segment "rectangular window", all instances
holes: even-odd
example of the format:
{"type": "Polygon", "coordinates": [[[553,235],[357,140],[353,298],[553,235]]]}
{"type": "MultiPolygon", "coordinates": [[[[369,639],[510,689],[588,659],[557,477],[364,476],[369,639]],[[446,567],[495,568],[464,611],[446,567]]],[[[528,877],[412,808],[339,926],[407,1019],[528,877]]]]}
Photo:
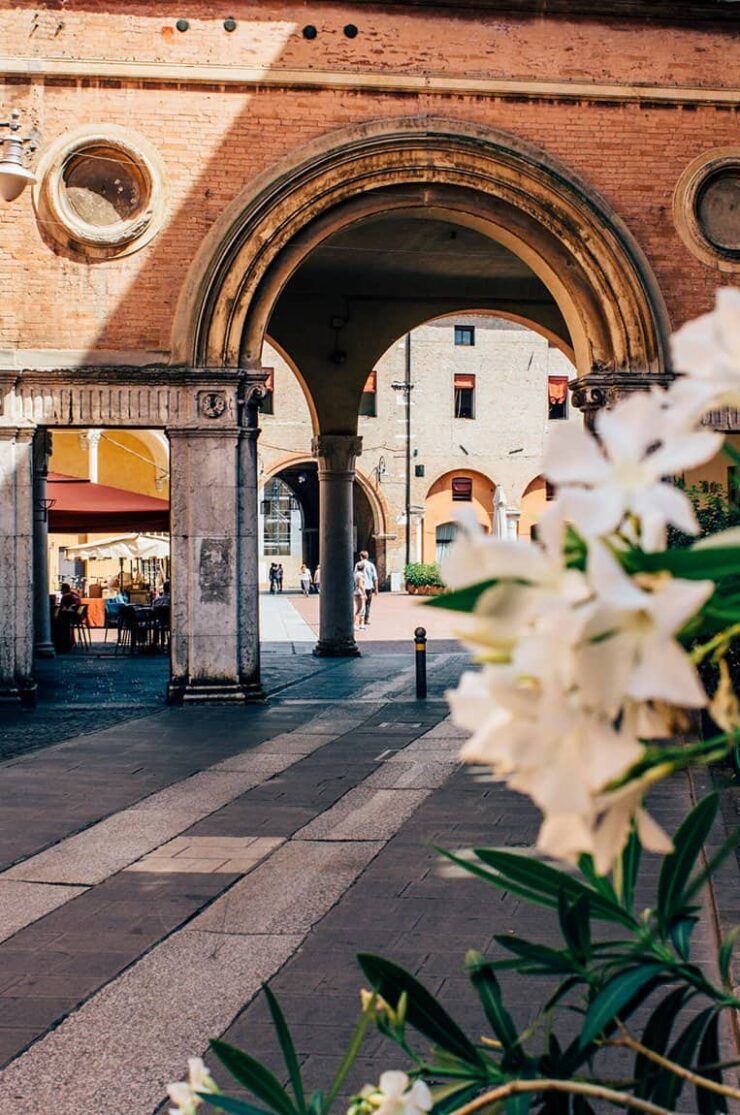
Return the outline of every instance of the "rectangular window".
{"type": "Polygon", "coordinates": [[[475,415],[475,376],[467,374],[454,374],[454,417],[459,418],[473,419],[475,415]]]}
{"type": "Polygon", "coordinates": [[[463,501],[468,502],[472,501],[472,479],[467,477],[453,477],[451,482],[453,502],[458,501],[463,501]]]}
{"type": "Polygon", "coordinates": [[[567,418],[568,378],[564,376],[550,376],[548,379],[548,419],[553,420],[563,419],[567,418]]]}
{"type": "Polygon", "coordinates": [[[264,518],[264,555],[269,556],[288,556],[291,552],[291,538],[292,514],[298,505],[287,485],[277,478],[273,478],[265,485],[265,497],[262,502],[262,510],[264,518]]]}
{"type": "Polygon", "coordinates": [[[475,346],[475,328],[471,326],[454,325],[454,342],[456,346],[475,346]]]}
{"type": "Polygon", "coordinates": [[[266,395],[260,404],[260,410],[262,414],[274,415],[274,372],[271,368],[268,372],[268,378],[265,385],[267,391],[266,395]]]}
{"type": "Polygon", "coordinates": [[[556,490],[554,485],[550,482],[546,480],[545,485],[546,501],[549,502],[555,499],[556,495],[556,490]]]}
{"type": "Polygon", "coordinates": [[[376,417],[377,371],[372,371],[368,377],[364,387],[360,402],[359,413],[361,416],[376,417]]]}

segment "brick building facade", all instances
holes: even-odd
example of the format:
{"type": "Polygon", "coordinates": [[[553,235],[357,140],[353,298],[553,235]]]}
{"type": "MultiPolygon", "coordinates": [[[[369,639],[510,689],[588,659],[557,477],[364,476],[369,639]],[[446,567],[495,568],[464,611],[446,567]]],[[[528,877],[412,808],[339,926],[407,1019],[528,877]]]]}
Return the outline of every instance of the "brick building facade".
{"type": "Polygon", "coordinates": [[[735,5],[705,0],[676,7],[654,0],[616,0],[608,6],[577,0],[461,3],[234,3],[228,19],[197,0],[177,17],[144,0],[18,1],[0,11],[4,114],[19,109],[38,183],[2,211],[0,358],[1,591],[15,606],[0,608],[0,688],[10,700],[33,694],[33,507],[45,466],[37,433],[66,427],[149,428],[167,431],[172,450],[173,626],[172,699],[242,699],[260,694],[257,617],[257,405],[263,393],[262,348],[267,338],[303,384],[311,418],[322,496],[323,579],[320,654],[355,653],[346,575],[352,549],[352,476],[361,451],[356,420],[368,368],[403,335],[436,315],[481,310],[503,313],[569,349],[579,380],[572,401],[589,412],[627,391],[670,378],[669,331],[710,306],[715,288],[740,268],[738,119],[740,52],[735,5]]]}

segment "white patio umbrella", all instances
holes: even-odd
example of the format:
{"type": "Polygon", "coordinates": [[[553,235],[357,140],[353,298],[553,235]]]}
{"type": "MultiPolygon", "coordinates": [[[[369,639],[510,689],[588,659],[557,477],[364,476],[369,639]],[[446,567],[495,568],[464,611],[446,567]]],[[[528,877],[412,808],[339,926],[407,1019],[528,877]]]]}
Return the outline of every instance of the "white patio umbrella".
{"type": "Polygon", "coordinates": [[[143,560],[157,558],[161,559],[169,557],[170,549],[169,539],[152,535],[131,533],[123,535],[106,537],[93,542],[83,543],[65,547],[68,557],[75,557],[83,560],[114,559],[143,560]]]}
{"type": "Polygon", "coordinates": [[[507,515],[507,502],[504,490],[501,486],[497,486],[494,499],[493,535],[505,539],[509,537],[509,529],[507,515]]]}

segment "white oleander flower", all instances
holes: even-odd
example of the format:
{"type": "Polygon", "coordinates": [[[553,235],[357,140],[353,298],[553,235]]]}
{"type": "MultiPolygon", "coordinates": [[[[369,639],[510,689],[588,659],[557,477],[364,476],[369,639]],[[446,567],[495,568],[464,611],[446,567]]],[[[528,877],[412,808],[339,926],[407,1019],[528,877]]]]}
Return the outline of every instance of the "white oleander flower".
{"type": "Polygon", "coordinates": [[[596,543],[589,550],[588,576],[596,592],[599,605],[589,620],[585,634],[595,640],[582,647],[579,655],[584,687],[590,691],[607,714],[616,715],[628,697],[636,701],[660,701],[683,708],[700,708],[707,704],[706,693],[691,659],[678,642],[675,636],[701,608],[715,589],[711,580],[684,580],[668,577],[656,577],[651,591],[644,591],[626,573],[604,544],[596,543]]]}
{"type": "Polygon", "coordinates": [[[601,816],[594,830],[592,853],[596,871],[600,874],[606,874],[627,843],[633,819],[643,849],[666,855],[674,849],[671,839],[643,807],[642,801],[650,786],[671,772],[669,765],[654,768],[641,778],[631,781],[618,789],[602,795],[596,800],[596,807],[601,816]]]}
{"type": "Polygon", "coordinates": [[[559,514],[573,524],[584,537],[592,538],[611,534],[620,528],[628,515],[636,517],[640,525],[639,539],[645,549],[654,550],[664,548],[666,526],[671,525],[689,534],[697,534],[698,526],[690,499],[665,478],[707,462],[723,444],[721,435],[691,428],[692,418],[683,419],[670,405],[670,393],[654,391],[635,393],[610,410],[601,412],[595,420],[601,444],[585,429],[571,424],[562,424],[551,431],[545,455],[544,471],[550,481],[559,487],[557,506],[550,511],[551,517],[559,514]]]}
{"type": "Polygon", "coordinates": [[[724,405],[740,406],[740,290],[726,287],[717,291],[715,310],[683,325],[671,338],[673,363],[677,371],[687,374],[671,388],[671,393],[678,403],[699,413],[703,410],[724,405]]]}
{"type": "Polygon", "coordinates": [[[207,1093],[216,1094],[219,1090],[202,1058],[194,1057],[188,1059],[188,1081],[172,1083],[167,1086],[167,1094],[176,1107],[170,1109],[169,1115],[196,1115],[197,1108],[204,1102],[197,1093],[207,1093]]]}
{"type": "Polygon", "coordinates": [[[348,1115],[355,1115],[360,1110],[366,1111],[370,1110],[376,1115],[422,1115],[431,1110],[433,1103],[432,1095],[427,1085],[421,1081],[415,1081],[411,1087],[408,1075],[401,1071],[390,1070],[382,1074],[377,1088],[367,1084],[355,1099],[348,1110],[348,1115]]]}

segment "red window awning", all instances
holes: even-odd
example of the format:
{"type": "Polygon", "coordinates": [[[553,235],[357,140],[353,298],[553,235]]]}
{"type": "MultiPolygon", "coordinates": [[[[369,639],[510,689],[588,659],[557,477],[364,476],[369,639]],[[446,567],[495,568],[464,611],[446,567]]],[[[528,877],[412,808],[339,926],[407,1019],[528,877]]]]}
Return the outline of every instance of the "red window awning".
{"type": "Polygon", "coordinates": [[[468,374],[456,373],[454,376],[454,385],[455,389],[475,389],[475,374],[468,374]]]}
{"type": "Polygon", "coordinates": [[[568,381],[567,377],[549,377],[548,382],[548,400],[550,405],[566,403],[568,387],[568,381]]]}
{"type": "Polygon", "coordinates": [[[169,501],[51,472],[48,479],[48,498],[54,501],[49,510],[49,531],[76,533],[112,533],[130,531],[169,531],[169,501]]]}
{"type": "Polygon", "coordinates": [[[377,371],[372,371],[369,375],[365,383],[363,390],[364,393],[376,393],[377,385],[377,371]]]}

